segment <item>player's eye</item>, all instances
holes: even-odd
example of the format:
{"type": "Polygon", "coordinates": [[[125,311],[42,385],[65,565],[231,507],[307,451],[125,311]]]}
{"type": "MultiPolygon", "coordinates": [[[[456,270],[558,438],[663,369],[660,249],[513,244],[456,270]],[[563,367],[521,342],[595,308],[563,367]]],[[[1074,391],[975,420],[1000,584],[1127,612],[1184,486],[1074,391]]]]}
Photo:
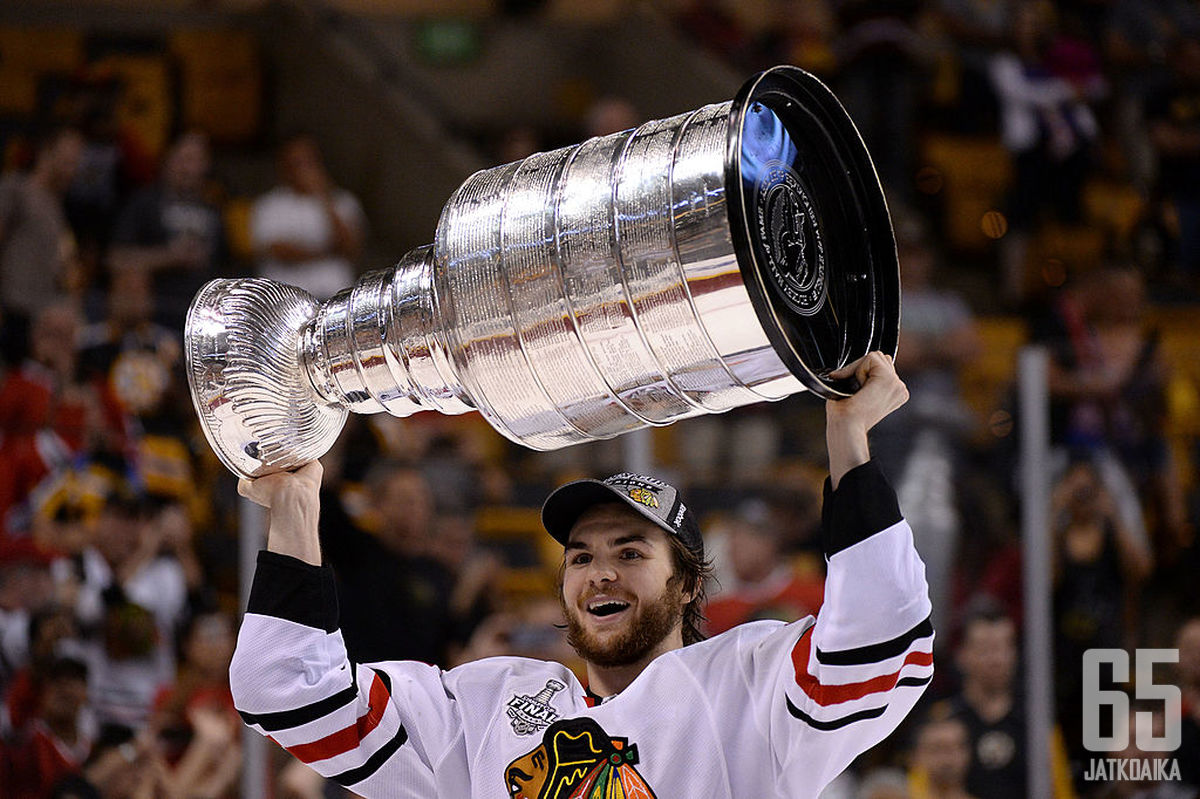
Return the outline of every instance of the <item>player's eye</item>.
{"type": "Polygon", "coordinates": [[[643,558],[642,553],[634,549],[626,549],[621,552],[620,557],[625,560],[634,560],[643,558]]]}
{"type": "Polygon", "coordinates": [[[580,552],[572,556],[568,562],[572,565],[585,565],[591,561],[592,557],[590,553],[580,552]]]}

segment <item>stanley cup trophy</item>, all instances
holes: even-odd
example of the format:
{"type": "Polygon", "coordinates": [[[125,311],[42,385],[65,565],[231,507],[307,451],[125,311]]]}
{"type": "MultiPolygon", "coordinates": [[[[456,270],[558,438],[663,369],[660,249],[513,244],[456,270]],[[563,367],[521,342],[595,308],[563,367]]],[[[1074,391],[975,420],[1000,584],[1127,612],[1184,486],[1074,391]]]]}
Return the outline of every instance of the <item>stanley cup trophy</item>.
{"type": "Polygon", "coordinates": [[[502,434],[527,447],[545,451],[809,390],[823,397],[847,396],[856,386],[828,375],[873,350],[895,353],[899,323],[898,263],[888,210],[869,155],[843,107],[817,79],[795,67],[776,67],[749,80],[734,100],[476,173],[457,190],[443,208],[433,244],[410,252],[393,268],[371,272],[323,304],[296,288],[263,279],[214,280],[199,291],[187,315],[185,345],[191,394],[207,438],[227,468],[250,477],[292,469],[327,452],[350,412],[407,415],[429,409],[452,415],[477,410],[502,434]]]}

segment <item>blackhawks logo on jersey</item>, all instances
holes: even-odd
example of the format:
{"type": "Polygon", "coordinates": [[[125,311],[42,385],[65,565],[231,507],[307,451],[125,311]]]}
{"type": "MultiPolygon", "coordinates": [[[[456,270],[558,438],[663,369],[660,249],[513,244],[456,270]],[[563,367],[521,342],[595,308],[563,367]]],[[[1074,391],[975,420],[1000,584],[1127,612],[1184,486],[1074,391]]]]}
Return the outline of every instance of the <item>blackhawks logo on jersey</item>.
{"type": "Polygon", "coordinates": [[[506,770],[507,788],[511,799],[655,799],[654,793],[634,768],[638,761],[637,745],[629,743],[627,738],[610,737],[593,719],[584,717],[559,721],[550,726],[543,735],[542,745],[510,763],[506,770]]]}

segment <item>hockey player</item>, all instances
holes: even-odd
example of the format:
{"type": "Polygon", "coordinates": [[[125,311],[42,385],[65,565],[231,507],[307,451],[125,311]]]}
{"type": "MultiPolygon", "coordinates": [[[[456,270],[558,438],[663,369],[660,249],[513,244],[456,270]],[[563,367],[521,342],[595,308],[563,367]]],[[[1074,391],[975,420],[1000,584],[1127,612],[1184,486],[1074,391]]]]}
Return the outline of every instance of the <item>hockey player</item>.
{"type": "Polygon", "coordinates": [[[892,490],[868,454],[867,430],[908,398],[888,356],[873,352],[854,369],[862,388],[850,398],[825,404],[831,477],[825,488],[823,543],[828,561],[825,603],[816,620],[748,623],[706,641],[685,644],[685,618],[700,586],[688,578],[687,553],[703,558],[699,530],[671,486],[635,475],[568,484],[551,495],[542,514],[549,533],[565,545],[560,589],[571,641],[587,663],[587,688],[561,664],[518,658],[487,658],[446,671],[417,662],[349,663],[338,628],[332,573],[322,564],[317,532],[319,464],[242,483],[241,493],[271,509],[268,548],[261,556],[230,675],[236,703],[245,721],[321,773],[367,797],[441,797],[445,799],[619,799],[813,797],[860,753],[886,737],[908,713],[932,677],[932,634],[924,572],[892,490]]]}

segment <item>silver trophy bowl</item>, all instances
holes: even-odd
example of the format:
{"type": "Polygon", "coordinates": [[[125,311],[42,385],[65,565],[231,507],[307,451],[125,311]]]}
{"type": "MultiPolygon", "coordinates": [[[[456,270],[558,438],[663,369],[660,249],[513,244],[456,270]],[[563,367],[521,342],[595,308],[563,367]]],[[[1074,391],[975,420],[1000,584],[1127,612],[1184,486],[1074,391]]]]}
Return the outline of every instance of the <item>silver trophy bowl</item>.
{"type": "Polygon", "coordinates": [[[196,294],[185,326],[185,348],[192,399],[208,440],[228,469],[251,477],[294,468],[328,451],[350,412],[407,415],[428,409],[454,415],[477,409],[501,434],[532,449],[554,449],[809,390],[823,397],[845,397],[857,387],[828,374],[876,349],[895,354],[901,297],[894,238],[882,190],[863,142],[841,105],[820,81],[796,67],[775,67],[748,81],[734,100],[476,173],[453,194],[442,211],[434,243],[408,253],[392,268],[373,271],[323,304],[293,287],[262,279],[214,280],[196,294]]]}

